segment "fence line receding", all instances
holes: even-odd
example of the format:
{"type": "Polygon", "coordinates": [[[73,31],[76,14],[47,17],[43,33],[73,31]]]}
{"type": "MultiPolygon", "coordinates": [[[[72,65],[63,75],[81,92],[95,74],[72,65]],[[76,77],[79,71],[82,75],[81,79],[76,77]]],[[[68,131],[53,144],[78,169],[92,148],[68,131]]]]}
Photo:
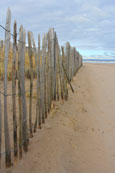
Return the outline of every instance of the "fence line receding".
{"type": "Polygon", "coordinates": [[[70,43],[68,41],[65,47],[63,46],[60,47],[57,35],[53,28],[50,28],[49,31],[42,36],[38,35],[38,45],[36,46],[35,40],[32,32],[30,31],[26,34],[25,30],[22,25],[20,26],[19,33],[17,33],[17,24],[15,20],[13,28],[14,28],[13,35],[10,31],[11,26],[11,12],[8,8],[6,22],[6,26],[4,27],[0,25],[2,31],[5,31],[5,40],[0,42],[0,167],[10,167],[14,161],[23,156],[23,152],[28,152],[29,138],[33,137],[34,133],[38,128],[42,128],[42,124],[46,122],[45,121],[52,107],[52,101],[61,100],[68,100],[68,87],[72,87],[71,88],[74,93],[71,83],[72,78],[75,76],[78,70],[82,64],[82,57],[76,49],[75,47],[71,47],[70,43]],[[28,40],[28,44],[26,44],[26,36],[28,40]]]}

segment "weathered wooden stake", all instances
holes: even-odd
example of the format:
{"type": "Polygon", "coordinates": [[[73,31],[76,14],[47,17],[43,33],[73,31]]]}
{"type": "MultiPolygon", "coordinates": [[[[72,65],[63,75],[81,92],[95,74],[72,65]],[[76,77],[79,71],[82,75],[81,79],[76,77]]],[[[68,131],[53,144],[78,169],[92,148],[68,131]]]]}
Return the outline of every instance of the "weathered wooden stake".
{"type": "MultiPolygon", "coordinates": [[[[1,98],[1,91],[0,93],[0,169],[1,167],[1,154],[2,140],[2,111],[1,98]]],[[[0,88],[1,90],[1,85],[0,88]]]]}
{"type": "Polygon", "coordinates": [[[4,67],[4,125],[5,141],[5,153],[6,151],[5,155],[6,167],[10,167],[11,165],[11,156],[10,141],[9,131],[8,122],[7,107],[7,77],[8,61],[8,56],[10,44],[10,29],[11,17],[11,13],[10,9],[8,9],[7,14],[6,24],[5,39],[5,52],[4,67]]]}
{"type": "Polygon", "coordinates": [[[65,69],[64,65],[62,64],[63,69],[68,82],[73,93],[74,93],[73,86],[72,88],[71,82],[70,82],[65,69]]]}
{"type": "MultiPolygon", "coordinates": [[[[19,110],[19,156],[21,160],[22,156],[22,144],[23,146],[22,137],[22,100],[21,95],[22,97],[21,86],[21,66],[20,68],[21,61],[20,63],[21,59],[20,60],[21,52],[21,42],[19,42],[18,47],[18,96],[19,110]]],[[[19,35],[19,39],[22,40],[22,27],[20,27],[19,35]]]]}
{"type": "Polygon", "coordinates": [[[41,79],[40,84],[41,82],[41,87],[42,101],[42,123],[45,123],[45,102],[44,98],[46,97],[44,97],[45,91],[44,93],[45,86],[44,88],[45,84],[45,73],[44,69],[45,61],[45,35],[43,35],[42,42],[42,66],[41,79]]]}
{"type": "Polygon", "coordinates": [[[47,47],[47,33],[45,34],[44,43],[44,48],[45,46],[44,50],[45,48],[44,53],[45,57],[44,62],[44,98],[45,112],[45,118],[47,118],[47,55],[46,51],[47,47]]]}
{"type": "Polygon", "coordinates": [[[59,48],[57,35],[56,34],[55,48],[56,64],[56,99],[59,100],[59,48]]]}
{"type": "Polygon", "coordinates": [[[20,47],[19,53],[20,65],[20,80],[21,92],[22,108],[22,129],[23,145],[24,151],[27,152],[28,150],[28,143],[27,128],[27,114],[26,103],[25,88],[25,76],[24,72],[25,60],[25,32],[23,28],[23,26],[21,26],[20,29],[20,43],[19,41],[20,47]]]}
{"type": "Polygon", "coordinates": [[[38,118],[39,104],[39,77],[38,64],[38,60],[36,47],[34,37],[32,32],[31,34],[32,38],[33,50],[33,54],[35,59],[36,69],[37,78],[36,85],[37,94],[36,101],[36,116],[34,126],[34,132],[36,132],[36,130],[38,122],[38,118]]]}
{"type": "Polygon", "coordinates": [[[33,54],[32,49],[32,42],[31,44],[32,40],[31,32],[28,32],[28,43],[29,49],[28,47],[29,55],[30,69],[30,93],[29,108],[29,123],[30,137],[33,137],[32,126],[32,102],[33,88],[33,62],[32,58],[33,54]]]}
{"type": "MultiPolygon", "coordinates": [[[[63,69],[62,72],[62,80],[63,92],[63,99],[65,99],[65,77],[63,69]]],[[[62,54],[62,65],[64,62],[64,48],[65,47],[61,46],[62,54]]]]}
{"type": "Polygon", "coordinates": [[[17,157],[18,150],[17,145],[17,127],[16,112],[16,54],[17,38],[17,25],[15,20],[14,25],[14,35],[13,50],[13,54],[12,69],[12,101],[13,117],[13,133],[14,149],[14,156],[17,157]]]}
{"type": "Polygon", "coordinates": [[[40,40],[40,35],[38,35],[38,79],[39,77],[38,83],[39,89],[38,87],[39,93],[39,121],[38,119],[39,123],[38,121],[39,126],[37,127],[41,128],[41,125],[42,121],[41,123],[42,109],[42,100],[41,87],[41,80],[42,82],[41,75],[41,54],[40,45],[41,47],[40,40]]]}
{"type": "Polygon", "coordinates": [[[51,45],[50,42],[51,44],[50,39],[50,35],[49,31],[47,36],[48,40],[48,48],[47,61],[48,75],[48,86],[47,84],[48,88],[48,93],[47,97],[48,101],[48,112],[50,112],[51,106],[51,95],[52,97],[51,88],[51,47],[50,49],[51,45]]]}

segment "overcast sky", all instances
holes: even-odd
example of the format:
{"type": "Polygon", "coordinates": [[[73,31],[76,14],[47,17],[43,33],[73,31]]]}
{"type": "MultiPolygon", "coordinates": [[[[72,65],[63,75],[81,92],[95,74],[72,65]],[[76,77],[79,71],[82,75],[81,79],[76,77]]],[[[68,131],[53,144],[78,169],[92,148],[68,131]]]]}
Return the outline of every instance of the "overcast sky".
{"type": "MultiPolygon", "coordinates": [[[[60,44],[64,45],[68,40],[72,46],[76,46],[79,51],[85,55],[102,54],[115,54],[115,0],[5,0],[3,1],[1,0],[0,5],[0,24],[5,25],[6,12],[8,7],[10,7],[12,14],[12,25],[15,18],[16,19],[19,27],[21,23],[25,27],[26,31],[32,30],[36,39],[38,33],[42,34],[48,31],[49,27],[54,27],[57,33],[60,44]]],[[[3,32],[0,28],[0,37],[2,37],[3,32]]]]}

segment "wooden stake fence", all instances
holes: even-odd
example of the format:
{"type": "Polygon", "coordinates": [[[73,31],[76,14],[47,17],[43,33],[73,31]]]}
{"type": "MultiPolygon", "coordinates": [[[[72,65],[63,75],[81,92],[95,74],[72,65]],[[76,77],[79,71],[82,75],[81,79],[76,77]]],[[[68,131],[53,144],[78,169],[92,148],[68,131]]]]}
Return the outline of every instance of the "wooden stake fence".
{"type": "Polygon", "coordinates": [[[60,99],[67,100],[68,98],[68,90],[69,84],[73,92],[71,81],[76,74],[78,70],[82,64],[82,56],[78,53],[74,46],[72,48],[69,42],[66,43],[66,47],[60,47],[57,35],[53,28],[49,29],[48,33],[44,34],[41,43],[40,35],[38,35],[38,47],[36,47],[35,40],[32,32],[29,31],[27,35],[28,37],[28,47],[26,44],[26,33],[22,25],[19,30],[19,40],[17,33],[17,25],[15,20],[14,25],[14,33],[12,34],[10,33],[11,13],[9,8],[7,14],[6,26],[5,31],[5,45],[4,68],[4,92],[1,87],[2,81],[0,81],[0,166],[1,164],[3,154],[5,154],[5,159],[6,167],[11,166],[12,158],[17,159],[19,154],[19,158],[22,159],[23,151],[28,152],[29,137],[32,137],[38,128],[42,128],[42,123],[45,123],[45,119],[47,118],[48,114],[52,108],[52,102],[60,99]],[[10,90],[9,83],[7,79],[8,69],[9,51],[13,51],[12,64],[12,90],[10,90]],[[3,131],[2,118],[2,100],[1,93],[4,97],[4,129],[3,131]],[[25,69],[27,65],[26,62],[28,61],[29,63],[28,67],[29,71],[29,80],[26,79],[25,76],[25,69]],[[9,103],[9,96],[13,96],[11,101],[12,105],[12,111],[7,108],[7,102],[9,103]],[[13,50],[10,49],[10,36],[13,36],[13,50]],[[3,143],[3,139],[5,142],[5,151],[3,151],[3,143]],[[4,131],[4,137],[2,140],[3,132],[4,131]],[[12,124],[8,122],[10,121],[12,120],[12,124]],[[27,98],[27,93],[30,95],[27,98]],[[28,86],[28,80],[29,81],[29,87],[28,86]],[[14,157],[12,156],[14,152],[14,157]],[[34,77],[34,73],[36,74],[34,77]],[[10,94],[8,93],[13,92],[10,94]]]}

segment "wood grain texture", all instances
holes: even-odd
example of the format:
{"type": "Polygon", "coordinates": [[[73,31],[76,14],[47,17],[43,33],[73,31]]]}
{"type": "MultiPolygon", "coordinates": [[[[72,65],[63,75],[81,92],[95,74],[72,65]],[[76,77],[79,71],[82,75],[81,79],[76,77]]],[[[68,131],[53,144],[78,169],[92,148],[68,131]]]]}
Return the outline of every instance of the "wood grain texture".
{"type": "Polygon", "coordinates": [[[10,45],[10,32],[7,32],[10,31],[11,17],[11,13],[10,9],[8,9],[7,14],[6,25],[6,29],[7,31],[5,31],[5,51],[4,66],[4,125],[5,141],[5,149],[6,155],[5,153],[6,167],[12,166],[11,165],[11,156],[10,141],[9,133],[8,120],[7,104],[7,77],[8,61],[8,57],[10,45]]]}
{"type": "Polygon", "coordinates": [[[18,153],[17,142],[17,126],[16,111],[16,54],[17,38],[17,25],[15,20],[14,25],[14,33],[13,48],[13,54],[12,69],[12,101],[13,117],[13,130],[14,146],[14,155],[16,158],[18,153]]]}

